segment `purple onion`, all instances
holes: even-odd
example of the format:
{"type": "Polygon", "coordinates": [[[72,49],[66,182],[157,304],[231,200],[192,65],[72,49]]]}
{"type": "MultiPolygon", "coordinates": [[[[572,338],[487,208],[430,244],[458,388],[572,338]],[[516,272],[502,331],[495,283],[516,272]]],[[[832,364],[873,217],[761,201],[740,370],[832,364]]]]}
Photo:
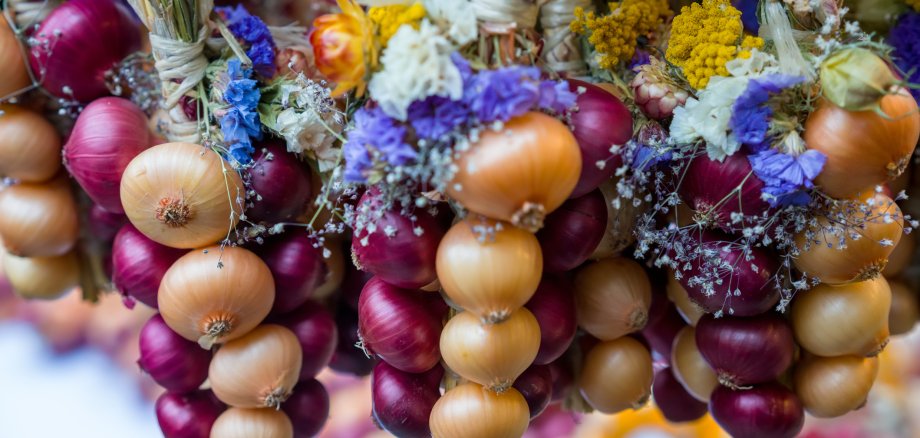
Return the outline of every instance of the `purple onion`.
{"type": "Polygon", "coordinates": [[[599,190],[594,190],[578,198],[571,198],[546,217],[543,228],[536,234],[542,249],[545,272],[563,272],[571,270],[585,262],[601,242],[607,225],[607,210],[605,198],[599,190]]]}
{"type": "Polygon", "coordinates": [[[121,213],[115,213],[107,211],[98,204],[93,204],[88,213],[88,227],[92,235],[101,242],[111,242],[117,233],[128,221],[127,217],[121,213]]]}
{"type": "Polygon", "coordinates": [[[256,147],[252,167],[248,169],[249,182],[253,191],[257,194],[258,199],[251,197],[252,206],[247,208],[246,213],[250,221],[273,223],[294,220],[308,209],[313,189],[310,174],[304,164],[295,155],[288,152],[284,146],[277,142],[269,142],[256,147]]]}
{"type": "Polygon", "coordinates": [[[346,306],[339,306],[335,315],[338,335],[335,351],[328,367],[337,372],[359,376],[365,376],[370,374],[377,360],[368,357],[362,350],[355,346],[360,340],[358,333],[358,315],[356,311],[346,306]]]}
{"type": "Polygon", "coordinates": [[[279,318],[276,322],[288,328],[298,337],[303,353],[303,358],[300,376],[300,380],[312,379],[324,368],[328,365],[336,349],[338,338],[338,332],[335,321],[330,313],[320,304],[309,300],[297,310],[279,318]]]}
{"type": "Polygon", "coordinates": [[[674,304],[670,302],[664,292],[660,292],[656,290],[652,296],[652,302],[650,307],[648,320],[645,327],[640,332],[642,336],[648,343],[651,350],[656,352],[666,358],[671,357],[671,350],[673,342],[679,331],[684,328],[687,324],[678,312],[674,304]]]}
{"type": "Polygon", "coordinates": [[[198,389],[207,378],[211,355],[210,351],[203,349],[194,342],[188,341],[170,329],[160,315],[156,314],[146,322],[139,334],[139,345],[140,357],[137,362],[141,369],[149,375],[161,386],[171,391],[180,392],[188,392],[198,389]]]}
{"type": "Polygon", "coordinates": [[[366,284],[374,275],[368,272],[359,270],[351,263],[346,263],[346,268],[343,281],[339,288],[339,292],[342,302],[357,311],[360,295],[362,290],[366,284]]]}
{"type": "Polygon", "coordinates": [[[386,431],[401,438],[430,437],[429,418],[433,406],[441,396],[439,386],[445,370],[439,365],[426,372],[419,374],[406,373],[382,361],[374,367],[372,378],[372,414],[377,423],[386,431]]]}
{"type": "Polygon", "coordinates": [[[323,247],[315,247],[316,241],[303,232],[291,231],[278,236],[271,237],[255,251],[270,269],[274,281],[276,293],[272,308],[272,312],[277,314],[289,312],[304,304],[326,280],[327,269],[323,255],[323,247]]]}
{"type": "Polygon", "coordinates": [[[183,394],[167,392],[161,395],[156,401],[155,408],[157,419],[161,430],[165,438],[209,438],[212,426],[221,413],[225,410],[225,406],[220,403],[209,390],[201,390],[183,394]]]}
{"type": "Polygon", "coordinates": [[[733,213],[742,213],[748,216],[760,215],[769,209],[769,204],[761,198],[764,183],[754,175],[751,166],[745,154],[736,154],[727,157],[721,162],[710,159],[706,154],[693,159],[688,166],[679,189],[680,196],[688,206],[704,217],[704,225],[717,227],[727,230],[739,228],[744,224],[733,224],[731,217],[733,213]],[[739,186],[741,191],[733,193],[739,186]]]}
{"type": "Polygon", "coordinates": [[[569,364],[565,357],[563,357],[547,365],[551,373],[553,387],[551,393],[551,402],[555,402],[562,401],[568,394],[574,382],[574,377],[569,364]]]}
{"type": "Polygon", "coordinates": [[[575,336],[577,329],[573,288],[569,280],[560,276],[544,275],[536,291],[525,306],[531,311],[539,324],[541,333],[540,347],[534,364],[547,364],[559,358],[571,344],[575,336]]]}
{"type": "Polygon", "coordinates": [[[671,368],[667,367],[656,372],[652,389],[654,400],[659,409],[667,420],[673,423],[687,422],[696,420],[704,416],[707,412],[707,404],[699,401],[687,392],[683,385],[675,377],[671,368]]]}
{"type": "Polygon", "coordinates": [[[148,238],[129,223],[123,226],[116,235],[112,245],[112,278],[114,285],[121,294],[139,301],[153,308],[158,308],[157,296],[160,283],[167,270],[177,259],[186,254],[188,250],[176,249],[160,244],[148,238]]]}
{"type": "Polygon", "coordinates": [[[771,382],[743,390],[735,390],[722,386],[716,388],[710,397],[709,410],[716,422],[727,432],[734,437],[756,438],[791,438],[797,436],[803,427],[805,419],[803,405],[793,392],[778,383],[771,382]]]}
{"type": "Polygon", "coordinates": [[[532,365],[513,382],[513,387],[519,391],[524,397],[528,405],[531,419],[538,417],[546,408],[553,397],[553,378],[550,366],[546,365],[532,365]]]}
{"type": "Polygon", "coordinates": [[[699,321],[696,327],[696,342],[701,355],[717,374],[722,384],[734,388],[772,381],[777,378],[791,366],[795,349],[793,333],[787,321],[778,314],[765,314],[747,318],[731,317],[714,318],[710,315],[704,315],[699,321]]]}
{"type": "Polygon", "coordinates": [[[294,431],[293,438],[308,438],[316,436],[325,424],[329,416],[330,402],[328,393],[324,386],[317,380],[311,378],[298,382],[291,396],[282,404],[282,408],[292,422],[294,431]]]}

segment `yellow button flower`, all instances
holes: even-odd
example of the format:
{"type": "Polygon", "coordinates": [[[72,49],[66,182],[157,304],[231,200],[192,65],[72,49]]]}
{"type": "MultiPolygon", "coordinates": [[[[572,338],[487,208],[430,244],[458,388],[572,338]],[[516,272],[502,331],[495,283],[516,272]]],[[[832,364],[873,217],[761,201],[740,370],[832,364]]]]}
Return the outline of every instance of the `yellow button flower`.
{"type": "Polygon", "coordinates": [[[417,3],[410,5],[400,5],[402,4],[370,8],[368,12],[368,16],[373,23],[377,25],[377,34],[378,40],[381,46],[386,47],[389,40],[397,31],[401,26],[407,24],[417,29],[420,21],[426,16],[426,11],[424,7],[421,3],[417,3]]]}
{"type": "Polygon", "coordinates": [[[366,84],[366,77],[368,70],[377,64],[377,51],[373,36],[374,27],[360,6],[353,0],[338,0],[338,4],[342,12],[338,14],[327,14],[316,18],[313,23],[314,29],[310,35],[310,41],[313,47],[315,62],[318,70],[330,80],[338,84],[331,94],[334,96],[339,96],[356,88],[359,96],[363,94],[366,84]]]}
{"type": "Polygon", "coordinates": [[[570,29],[576,34],[588,34],[588,40],[594,47],[598,54],[599,65],[603,68],[611,69],[616,67],[619,63],[630,60],[635,54],[638,36],[649,36],[663,23],[664,18],[671,14],[667,0],[625,0],[609,3],[611,12],[607,15],[599,17],[593,12],[586,12],[579,6],[574,11],[575,19],[570,25],[570,29]]]}

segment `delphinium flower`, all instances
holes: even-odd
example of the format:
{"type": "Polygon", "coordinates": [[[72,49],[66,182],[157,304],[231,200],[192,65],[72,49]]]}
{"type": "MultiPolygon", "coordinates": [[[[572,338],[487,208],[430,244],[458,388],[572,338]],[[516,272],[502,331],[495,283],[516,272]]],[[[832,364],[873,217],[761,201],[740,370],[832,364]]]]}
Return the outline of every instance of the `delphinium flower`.
{"type": "Polygon", "coordinates": [[[588,41],[597,52],[597,61],[601,68],[614,69],[618,64],[635,58],[639,37],[647,37],[655,31],[671,13],[667,0],[625,0],[610,3],[610,13],[599,17],[593,12],[585,12],[581,6],[574,9],[575,20],[570,25],[572,32],[588,35],[588,41]]]}
{"type": "Polygon", "coordinates": [[[222,94],[224,102],[228,105],[221,113],[219,117],[222,134],[230,155],[236,163],[244,165],[250,163],[255,150],[252,144],[252,139],[262,139],[261,125],[257,109],[261,95],[257,81],[251,78],[253,70],[243,67],[239,59],[232,59],[227,64],[227,74],[229,80],[222,94]]]}
{"type": "MultiPolygon", "coordinates": [[[[896,25],[890,29],[888,43],[895,48],[892,56],[895,62],[901,70],[910,75],[907,79],[912,82],[920,82],[920,12],[908,12],[900,17],[896,25]]],[[[915,98],[920,100],[920,90],[914,88],[910,90],[915,98]]],[[[920,0],[912,0],[916,2],[916,6],[920,11],[920,0]]]]}
{"type": "Polygon", "coordinates": [[[759,152],[769,147],[769,139],[767,135],[774,109],[768,104],[771,95],[778,93],[787,88],[803,82],[806,78],[799,76],[792,76],[781,74],[772,74],[754,78],[749,81],[745,90],[737,99],[733,106],[733,112],[730,123],[733,135],[753,152],[759,152]]]}
{"type": "Polygon", "coordinates": [[[348,140],[344,146],[344,153],[346,161],[345,176],[346,181],[353,182],[363,182],[375,179],[371,172],[375,159],[394,166],[405,164],[417,156],[415,149],[405,141],[407,127],[389,116],[379,107],[359,109],[353,116],[354,127],[348,134],[348,140]]]}
{"type": "Polygon", "coordinates": [[[814,187],[813,181],[822,170],[827,158],[822,152],[814,150],[808,150],[797,156],[780,152],[773,149],[767,149],[748,157],[755,175],[764,183],[763,197],[772,207],[793,205],[804,206],[809,204],[811,197],[806,190],[814,187]]]}
{"type": "Polygon", "coordinates": [[[244,41],[250,46],[246,53],[252,62],[253,67],[256,72],[265,77],[271,77],[275,70],[275,44],[268,26],[258,17],[250,14],[242,5],[238,5],[234,8],[229,6],[214,8],[217,12],[223,15],[228,23],[229,30],[238,38],[244,41]]]}

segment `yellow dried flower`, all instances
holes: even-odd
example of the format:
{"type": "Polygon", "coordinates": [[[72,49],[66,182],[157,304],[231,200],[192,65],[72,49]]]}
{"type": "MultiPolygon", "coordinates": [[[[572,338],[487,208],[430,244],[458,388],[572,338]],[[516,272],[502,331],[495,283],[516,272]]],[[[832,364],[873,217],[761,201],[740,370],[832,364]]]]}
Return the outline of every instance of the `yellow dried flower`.
{"type": "Polygon", "coordinates": [[[385,47],[390,39],[398,30],[402,26],[408,24],[418,30],[419,23],[426,15],[426,11],[424,7],[421,3],[415,3],[410,6],[401,4],[377,7],[373,7],[368,10],[368,16],[372,22],[376,25],[378,40],[381,46],[385,47]]]}
{"type": "Polygon", "coordinates": [[[915,11],[920,12],[920,0],[905,0],[908,5],[912,7],[915,11]]]}
{"type": "Polygon", "coordinates": [[[570,25],[570,29],[576,34],[589,34],[588,40],[594,47],[598,54],[598,62],[601,68],[614,69],[619,63],[630,60],[635,55],[638,37],[651,35],[663,22],[664,18],[671,14],[667,0],[624,0],[609,3],[610,14],[598,17],[594,12],[585,12],[583,8],[577,7],[574,12],[575,19],[570,25]]]}
{"type": "Polygon", "coordinates": [[[690,85],[697,89],[704,89],[713,75],[725,76],[729,74],[725,66],[727,62],[733,59],[750,57],[750,50],[763,47],[764,42],[760,37],[744,36],[740,11],[733,7],[728,0],[704,0],[702,4],[695,3],[683,8],[680,14],[674,18],[666,56],[667,60],[681,68],[690,85]]]}

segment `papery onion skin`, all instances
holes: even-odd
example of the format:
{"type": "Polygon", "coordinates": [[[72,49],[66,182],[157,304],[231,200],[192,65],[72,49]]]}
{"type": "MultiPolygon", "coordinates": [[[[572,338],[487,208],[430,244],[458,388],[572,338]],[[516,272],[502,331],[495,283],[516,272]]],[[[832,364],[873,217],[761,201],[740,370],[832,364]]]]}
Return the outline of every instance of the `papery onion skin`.
{"type": "Polygon", "coordinates": [[[750,162],[744,154],[737,154],[726,157],[723,161],[716,161],[704,155],[693,158],[686,169],[678,191],[682,200],[699,215],[695,220],[702,225],[709,227],[716,227],[728,230],[742,226],[744,224],[734,224],[731,219],[733,213],[742,213],[747,216],[757,216],[768,210],[770,205],[761,198],[764,183],[753,174],[750,162]],[[734,191],[740,187],[739,191],[734,191]]]}
{"type": "Polygon", "coordinates": [[[208,376],[212,389],[219,399],[231,406],[242,408],[279,408],[282,402],[288,398],[299,378],[303,355],[298,339],[290,330],[278,325],[268,324],[258,327],[242,337],[226,343],[215,354],[210,364],[208,376]]]}
{"type": "Polygon", "coordinates": [[[298,338],[303,354],[303,358],[301,367],[300,380],[312,379],[318,375],[320,371],[328,365],[336,349],[338,338],[338,331],[332,315],[319,303],[312,301],[308,301],[296,310],[277,319],[277,323],[290,329],[298,338]]]}
{"type": "Polygon", "coordinates": [[[902,280],[891,280],[889,284],[892,294],[892,303],[889,315],[889,329],[891,335],[899,335],[908,333],[913,329],[920,318],[920,304],[916,293],[911,290],[902,280]]]}
{"type": "Polygon", "coordinates": [[[710,412],[718,424],[732,436],[749,438],[793,438],[803,429],[805,416],[801,402],[792,391],[777,383],[767,383],[748,389],[737,391],[724,386],[718,387],[713,393],[709,403],[710,412]]]}
{"type": "Polygon", "coordinates": [[[338,334],[336,349],[329,364],[329,368],[340,373],[345,373],[360,377],[371,373],[376,361],[372,358],[368,357],[363,350],[356,347],[361,340],[359,336],[359,320],[357,311],[345,306],[339,306],[335,315],[338,334]]]}
{"type": "Polygon", "coordinates": [[[5,275],[16,295],[26,299],[38,299],[51,300],[59,298],[78,284],[80,272],[79,260],[74,253],[67,253],[61,256],[47,257],[21,258],[3,251],[3,268],[5,275]]]}
{"type": "Polygon", "coordinates": [[[916,238],[914,233],[902,235],[899,242],[888,256],[888,261],[882,273],[887,278],[895,278],[905,270],[911,263],[916,250],[916,238]]]}
{"type": "Polygon", "coordinates": [[[313,191],[310,174],[303,163],[293,154],[289,153],[281,143],[271,142],[256,147],[256,152],[253,157],[252,167],[248,168],[248,181],[258,198],[249,200],[253,203],[247,210],[247,216],[251,221],[273,223],[293,220],[306,211],[313,191]]]}
{"type": "Polygon", "coordinates": [[[659,409],[668,421],[674,423],[689,422],[703,417],[708,411],[707,404],[698,400],[687,391],[674,375],[671,368],[667,367],[656,372],[652,389],[654,400],[659,409]]]}
{"type": "Polygon", "coordinates": [[[515,381],[513,387],[518,390],[527,401],[531,420],[537,417],[546,409],[552,398],[553,388],[552,375],[549,366],[545,365],[532,365],[519,376],[515,381]]]}
{"type": "MultiPolygon", "coordinates": [[[[52,179],[61,167],[61,139],[55,128],[41,115],[19,106],[14,105],[0,104],[0,158],[0,177],[9,178],[23,182],[41,182],[52,179]]],[[[5,20],[0,20],[0,40],[2,40],[6,24],[5,20]]],[[[4,66],[4,71],[9,68],[9,64],[0,64],[4,66]]],[[[0,90],[0,99],[7,94],[0,90]]],[[[6,84],[0,84],[0,89],[6,88],[6,84]]]]}
{"type": "Polygon", "coordinates": [[[240,176],[215,152],[191,143],[165,143],[146,150],[134,158],[123,173],[120,189],[121,202],[130,221],[142,232],[154,241],[171,247],[191,249],[209,245],[223,239],[236,224],[245,207],[243,200],[245,192],[240,176]]]}
{"type": "Polygon", "coordinates": [[[3,213],[0,217],[0,237],[6,250],[13,255],[24,257],[50,257],[63,255],[73,248],[78,238],[79,228],[77,206],[69,186],[63,178],[59,177],[51,182],[39,184],[23,183],[8,187],[0,192],[0,209],[3,213]]]}
{"type": "Polygon", "coordinates": [[[642,267],[634,261],[619,257],[597,261],[580,269],[575,278],[575,299],[578,324],[586,331],[601,340],[613,340],[627,334],[641,330],[646,325],[651,299],[651,286],[647,275],[642,267]]]}
{"type": "Polygon", "coordinates": [[[223,247],[214,246],[201,250],[193,250],[176,261],[165,274],[158,290],[158,308],[170,328],[189,340],[197,341],[208,350],[212,344],[239,338],[257,326],[268,314],[274,298],[274,284],[268,267],[254,254],[247,250],[237,247],[223,247]]]}
{"type": "Polygon", "coordinates": [[[718,318],[707,315],[700,319],[695,332],[696,343],[700,352],[716,373],[721,383],[734,389],[760,383],[764,383],[774,380],[789,368],[793,361],[795,349],[794,338],[792,330],[784,318],[777,314],[765,314],[745,318],[725,316],[718,318]]]}
{"type": "Polygon", "coordinates": [[[116,235],[112,245],[112,280],[115,287],[122,295],[133,298],[155,309],[158,307],[157,298],[160,284],[167,271],[177,259],[185,255],[187,251],[173,248],[155,242],[136,229],[131,223],[123,225],[116,235]]]}
{"type": "Polygon", "coordinates": [[[129,100],[116,97],[105,97],[95,100],[84,108],[78,117],[63,150],[63,159],[68,171],[76,180],[93,201],[109,211],[119,213],[123,212],[120,196],[120,185],[122,174],[132,159],[149,147],[150,142],[146,116],[141,109],[129,100]]]}
{"type": "Polygon", "coordinates": [[[312,379],[302,380],[296,386],[292,395],[282,404],[282,409],[292,422],[293,430],[293,438],[308,438],[316,436],[324,426],[329,416],[330,400],[328,392],[320,382],[312,379]]]}
{"type": "Polygon", "coordinates": [[[31,81],[25,62],[21,53],[19,41],[14,33],[5,19],[0,20],[0,65],[5,66],[0,72],[0,98],[3,98],[30,85],[31,81]]]}
{"type": "Polygon", "coordinates": [[[599,189],[604,197],[607,211],[607,223],[601,240],[590,256],[590,259],[595,260],[617,256],[635,242],[634,231],[640,219],[649,208],[649,204],[641,201],[637,206],[635,202],[621,202],[615,206],[615,201],[618,196],[615,180],[609,180],[601,184],[599,189]]]}
{"type": "Polygon", "coordinates": [[[211,429],[210,438],[290,438],[294,436],[293,426],[292,422],[285,413],[279,410],[264,408],[257,409],[233,407],[224,412],[215,422],[211,429]]]}
{"type": "Polygon", "coordinates": [[[161,431],[165,438],[209,438],[212,426],[219,416],[225,410],[225,406],[217,400],[209,390],[202,390],[184,394],[167,392],[160,395],[155,404],[156,415],[161,431]]]}
{"type": "Polygon", "coordinates": [[[106,73],[129,54],[140,49],[141,40],[138,27],[126,7],[113,0],[71,0],[59,6],[46,17],[32,36],[38,41],[32,45],[30,60],[33,71],[42,79],[42,87],[57,97],[85,102],[109,93],[106,84],[106,73]],[[88,54],[87,48],[97,48],[88,54]]]}
{"type": "Polygon", "coordinates": [[[327,298],[338,290],[343,280],[345,272],[345,262],[341,245],[335,244],[324,247],[330,251],[324,254],[324,261],[326,274],[324,280],[316,289],[313,294],[312,298],[318,300],[322,300],[327,298]]]}
{"type": "Polygon", "coordinates": [[[403,371],[417,373],[424,372],[435,366],[439,360],[438,340],[441,335],[442,321],[446,315],[447,307],[438,296],[415,290],[401,289],[376,277],[365,285],[359,301],[359,331],[365,349],[395,367],[403,371]]]}
{"type": "Polygon", "coordinates": [[[520,438],[526,430],[530,419],[526,399],[513,387],[500,394],[486,389],[476,383],[464,383],[446,392],[433,406],[429,423],[433,437],[444,438],[488,437],[493,438],[520,438]]]}
{"type": "Polygon", "coordinates": [[[891,305],[891,290],[886,280],[882,276],[872,280],[838,286],[832,286],[821,284],[809,290],[797,295],[792,305],[790,319],[797,343],[806,350],[814,354],[827,357],[847,355],[877,355],[889,341],[888,316],[891,305]]]}
{"type": "Polygon", "coordinates": [[[373,403],[372,414],[374,419],[383,429],[396,436],[403,438],[430,437],[429,420],[433,406],[441,396],[439,386],[445,370],[439,365],[422,374],[406,373],[395,368],[381,360],[374,368],[371,383],[371,391],[373,403]]]}
{"type": "Polygon", "coordinates": [[[819,418],[836,418],[863,406],[879,372],[879,358],[873,357],[842,356],[830,358],[810,356],[798,363],[793,377],[795,391],[808,413],[819,418]]]}
{"type": "Polygon", "coordinates": [[[292,230],[279,236],[269,237],[263,245],[259,247],[255,251],[270,269],[275,285],[276,292],[272,312],[280,315],[294,310],[309,300],[326,279],[327,269],[323,255],[323,246],[318,243],[306,233],[292,230]]]}
{"type": "Polygon", "coordinates": [[[543,219],[562,204],[571,194],[577,183],[582,170],[581,155],[577,142],[568,127],[558,120],[542,113],[530,112],[506,122],[500,131],[484,130],[477,141],[455,161],[457,171],[447,189],[447,194],[473,212],[508,222],[532,232],[539,230],[543,225],[543,219]]]}
{"type": "Polygon", "coordinates": [[[670,357],[673,343],[676,336],[687,324],[678,312],[675,305],[671,303],[664,291],[664,287],[662,279],[663,271],[654,270],[650,272],[650,279],[654,282],[653,286],[652,299],[646,325],[640,332],[641,337],[647,341],[652,351],[656,352],[665,358],[670,357]]]}
{"type": "Polygon", "coordinates": [[[497,222],[481,217],[472,216],[453,225],[441,241],[437,251],[437,276],[446,295],[456,304],[466,310],[476,314],[486,322],[499,322],[530,299],[538,287],[543,267],[542,251],[536,238],[531,233],[503,222],[497,222]]]}
{"type": "Polygon", "coordinates": [[[124,225],[128,223],[127,217],[121,213],[113,213],[106,210],[97,204],[94,204],[89,210],[87,224],[92,235],[99,240],[103,242],[111,242],[124,225]]]}
{"type": "Polygon", "coordinates": [[[599,190],[594,190],[580,197],[569,199],[555,211],[546,217],[543,228],[535,234],[540,243],[543,255],[544,271],[557,273],[571,270],[585,262],[598,246],[604,235],[607,223],[607,210],[604,197],[599,190]]]}
{"type": "Polygon", "coordinates": [[[570,392],[574,384],[574,379],[572,373],[570,364],[566,363],[565,356],[547,365],[551,372],[553,387],[551,392],[552,396],[551,401],[553,403],[563,400],[570,392]]]}
{"type": "Polygon", "coordinates": [[[677,310],[683,319],[690,325],[695,326],[699,320],[706,312],[700,306],[690,299],[689,295],[686,290],[674,276],[673,272],[668,272],[668,281],[666,287],[666,292],[669,298],[675,305],[677,310]]]}
{"type": "Polygon", "coordinates": [[[623,337],[615,340],[602,342],[596,345],[587,353],[577,384],[582,396],[597,411],[607,414],[613,414],[630,408],[637,409],[645,405],[650,397],[654,374],[651,355],[647,348],[638,341],[630,337],[623,337]]]}
{"type": "Polygon", "coordinates": [[[575,305],[571,281],[564,277],[560,276],[545,275],[533,296],[527,303],[525,307],[532,312],[539,325],[541,334],[540,347],[534,363],[544,365],[554,361],[563,355],[574,339],[577,331],[577,324],[575,314],[575,305]]]}
{"type": "Polygon", "coordinates": [[[211,357],[210,352],[202,349],[195,343],[184,339],[169,328],[159,314],[151,317],[142,328],[139,335],[139,353],[138,366],[161,386],[170,391],[181,392],[188,392],[198,389],[208,376],[208,368],[211,357]]]}
{"type": "Polygon", "coordinates": [[[693,397],[702,402],[708,402],[712,392],[719,384],[717,375],[699,351],[696,341],[695,327],[689,326],[681,330],[675,338],[670,358],[671,368],[675,377],[693,397]]]}
{"type": "Polygon", "coordinates": [[[447,367],[464,378],[484,386],[488,389],[501,392],[511,386],[515,379],[532,364],[539,349],[540,329],[536,319],[530,311],[523,307],[515,311],[503,322],[483,325],[477,316],[469,312],[460,312],[449,320],[441,333],[440,344],[441,354],[447,367]]]}
{"type": "Polygon", "coordinates": [[[593,84],[573,79],[568,79],[570,91],[585,90],[578,97],[576,103],[577,109],[571,115],[572,131],[581,152],[581,173],[577,184],[571,194],[572,198],[583,196],[600,185],[604,180],[609,179],[622,164],[622,157],[609,151],[613,146],[624,145],[633,137],[633,119],[628,109],[616,96],[593,84]],[[604,166],[598,166],[598,162],[603,162],[604,166]]]}

